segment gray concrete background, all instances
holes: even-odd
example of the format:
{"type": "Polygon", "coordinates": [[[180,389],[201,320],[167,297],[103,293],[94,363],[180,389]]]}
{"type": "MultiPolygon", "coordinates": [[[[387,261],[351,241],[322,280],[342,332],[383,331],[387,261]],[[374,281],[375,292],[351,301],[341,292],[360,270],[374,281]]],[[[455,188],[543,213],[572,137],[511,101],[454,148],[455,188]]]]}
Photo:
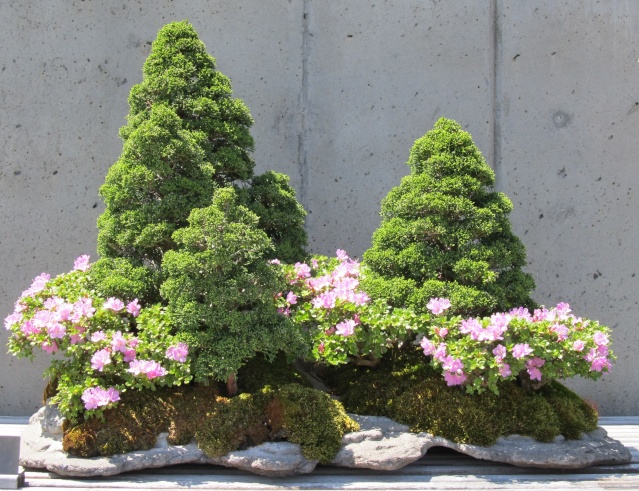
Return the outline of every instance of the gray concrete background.
{"type": "MultiPolygon", "coordinates": [[[[536,299],[543,303],[569,302],[577,314],[594,318],[611,327],[618,360],[613,373],[600,382],[570,381],[570,385],[596,404],[604,415],[639,414],[639,396],[636,317],[639,310],[639,234],[636,156],[639,150],[639,2],[631,0],[428,1],[424,0],[260,0],[136,0],[41,0],[37,2],[10,1],[0,2],[0,142],[0,312],[9,313],[16,298],[42,270],[55,275],[70,269],[77,255],[89,252],[95,258],[97,217],[103,209],[96,192],[122,148],[117,133],[128,111],[127,96],[131,86],[141,80],[141,68],[158,29],[167,22],[189,18],[254,117],[257,172],[273,169],[287,173],[309,213],[307,223],[313,253],[332,254],[338,246],[357,256],[365,250],[378,223],[379,201],[409,172],[405,162],[412,144],[442,116],[458,120],[469,132],[497,173],[497,187],[514,201],[513,227],[528,248],[529,269],[537,281],[536,299]]],[[[31,362],[14,358],[0,353],[0,415],[29,415],[39,407],[45,356],[31,362]]],[[[6,331],[0,330],[0,345],[7,341],[6,331]]]]}

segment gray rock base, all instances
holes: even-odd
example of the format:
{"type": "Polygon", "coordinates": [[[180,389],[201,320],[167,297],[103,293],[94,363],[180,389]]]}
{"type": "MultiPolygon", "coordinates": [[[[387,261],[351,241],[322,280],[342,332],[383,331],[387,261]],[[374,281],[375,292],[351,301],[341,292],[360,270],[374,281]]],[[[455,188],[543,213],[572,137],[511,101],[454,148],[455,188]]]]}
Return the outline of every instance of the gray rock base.
{"type": "MultiPolygon", "coordinates": [[[[586,434],[579,440],[567,440],[559,436],[553,443],[540,443],[530,438],[516,435],[499,438],[495,445],[488,447],[455,443],[426,433],[410,433],[408,427],[387,418],[351,415],[361,426],[362,430],[344,435],[342,447],[331,464],[338,466],[382,470],[395,470],[422,458],[430,447],[445,447],[477,458],[519,466],[564,469],[576,469],[594,465],[627,464],[631,459],[631,454],[621,443],[608,437],[602,428],[586,434]]],[[[154,449],[98,458],[80,458],[67,455],[62,449],[62,419],[55,409],[46,406],[33,416],[22,436],[20,464],[25,467],[43,468],[64,476],[108,476],[128,471],[190,463],[216,464],[239,469],[262,475],[277,477],[311,473],[318,462],[305,459],[299,446],[288,442],[266,443],[245,450],[233,451],[220,458],[209,458],[193,443],[181,446],[172,446],[167,443],[166,434],[160,434],[154,449]]]]}

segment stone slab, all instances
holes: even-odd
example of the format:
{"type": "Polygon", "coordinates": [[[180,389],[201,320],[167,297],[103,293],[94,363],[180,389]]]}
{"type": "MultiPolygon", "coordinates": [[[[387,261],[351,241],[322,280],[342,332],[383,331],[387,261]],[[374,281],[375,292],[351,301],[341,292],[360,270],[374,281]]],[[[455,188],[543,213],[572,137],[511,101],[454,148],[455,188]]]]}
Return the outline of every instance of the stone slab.
{"type": "MultiPolygon", "coordinates": [[[[576,469],[598,464],[602,465],[625,464],[631,461],[631,453],[618,441],[608,437],[602,428],[584,435],[582,439],[569,441],[558,436],[553,443],[539,443],[530,438],[513,435],[500,439],[491,447],[458,444],[427,433],[411,433],[406,426],[384,417],[351,415],[360,425],[360,431],[344,434],[342,447],[331,464],[343,467],[380,470],[395,470],[422,458],[429,448],[438,446],[452,449],[477,458],[526,467],[539,467],[561,469],[576,469]]],[[[304,459],[299,445],[288,442],[269,442],[248,449],[235,451],[218,458],[209,458],[193,443],[180,446],[168,445],[165,433],[159,436],[155,447],[149,450],[89,459],[68,456],[62,449],[62,433],[55,428],[55,421],[62,422],[55,410],[43,408],[33,416],[23,435],[20,463],[26,467],[43,468],[64,476],[107,476],[129,471],[188,463],[202,463],[222,465],[272,477],[279,477],[311,473],[318,462],[304,459]]]]}
{"type": "Polygon", "coordinates": [[[0,489],[18,489],[24,485],[24,471],[21,470],[18,474],[0,474],[0,489]]]}

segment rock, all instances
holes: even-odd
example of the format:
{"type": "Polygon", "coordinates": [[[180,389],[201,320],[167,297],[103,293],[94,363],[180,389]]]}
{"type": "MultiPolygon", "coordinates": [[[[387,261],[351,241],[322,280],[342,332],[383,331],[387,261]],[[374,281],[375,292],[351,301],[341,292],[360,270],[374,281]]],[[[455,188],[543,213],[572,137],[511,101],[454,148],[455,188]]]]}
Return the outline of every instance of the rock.
{"type": "Polygon", "coordinates": [[[631,461],[631,452],[618,441],[608,437],[606,432],[602,427],[583,435],[580,440],[567,440],[562,437],[556,439],[551,443],[541,443],[529,437],[514,435],[498,438],[497,442],[491,447],[485,447],[447,442],[443,446],[480,459],[506,463],[522,467],[533,467],[563,469],[577,469],[594,465],[625,464],[631,461]]]}
{"type": "MultiPolygon", "coordinates": [[[[608,437],[604,429],[599,429],[584,435],[581,440],[567,440],[559,436],[553,443],[540,443],[531,438],[514,435],[499,438],[495,445],[488,447],[456,443],[425,433],[410,433],[407,426],[383,417],[349,415],[360,424],[360,430],[343,436],[341,449],[331,464],[337,466],[383,470],[395,470],[422,458],[429,448],[437,446],[449,448],[476,458],[526,467],[540,467],[562,469],[575,469],[595,465],[625,464],[631,461],[631,454],[621,443],[608,437]]],[[[266,476],[281,477],[312,472],[318,462],[305,459],[299,445],[288,442],[265,443],[248,449],[234,451],[217,458],[208,458],[194,443],[180,446],[168,445],[166,433],[159,436],[153,449],[106,457],[82,458],[68,456],[62,449],[62,418],[55,408],[44,407],[34,415],[22,436],[20,464],[25,467],[42,468],[66,476],[107,476],[129,471],[188,463],[216,464],[239,469],[266,476]]]]}
{"type": "Polygon", "coordinates": [[[210,459],[210,463],[218,464],[272,477],[281,477],[309,473],[313,471],[318,461],[309,461],[303,456],[299,445],[287,442],[276,442],[274,443],[266,443],[244,450],[233,451],[222,457],[214,459],[210,459]]]}
{"type": "Polygon", "coordinates": [[[351,414],[350,416],[360,424],[360,431],[346,434],[342,440],[343,446],[331,463],[338,466],[356,468],[362,468],[384,470],[395,470],[405,466],[423,457],[428,449],[432,446],[432,439],[418,434],[410,433],[407,426],[402,425],[384,417],[359,416],[351,414]]]}

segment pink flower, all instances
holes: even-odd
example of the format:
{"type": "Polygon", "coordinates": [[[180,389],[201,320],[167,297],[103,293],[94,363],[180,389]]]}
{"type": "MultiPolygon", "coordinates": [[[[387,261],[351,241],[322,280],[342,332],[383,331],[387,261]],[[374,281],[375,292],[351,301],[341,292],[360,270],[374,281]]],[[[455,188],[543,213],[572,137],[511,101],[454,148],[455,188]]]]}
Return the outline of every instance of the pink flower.
{"type": "Polygon", "coordinates": [[[103,308],[107,310],[110,310],[117,313],[125,308],[125,305],[123,301],[114,297],[109,297],[105,303],[104,302],[103,308]]]}
{"type": "Polygon", "coordinates": [[[509,364],[505,363],[500,367],[499,371],[499,375],[504,378],[506,378],[512,375],[509,364]]]}
{"type": "Polygon", "coordinates": [[[336,255],[339,260],[341,261],[345,261],[349,259],[349,257],[345,251],[340,249],[337,249],[336,251],[336,255]]]}
{"type": "Polygon", "coordinates": [[[600,356],[604,356],[604,357],[608,356],[609,352],[609,350],[607,346],[603,345],[597,347],[597,354],[600,356]]]}
{"type": "Polygon", "coordinates": [[[52,339],[59,339],[64,337],[66,333],[66,329],[65,326],[59,323],[55,323],[47,328],[47,331],[49,335],[52,339]]]}
{"type": "Polygon", "coordinates": [[[72,322],[78,322],[82,317],[91,318],[96,310],[92,305],[92,299],[87,297],[80,299],[74,303],[73,308],[73,314],[71,318],[72,322]]]}
{"type": "Polygon", "coordinates": [[[21,313],[17,312],[15,312],[6,317],[4,321],[4,327],[8,330],[15,325],[20,323],[21,322],[23,317],[21,313]]]}
{"type": "Polygon", "coordinates": [[[135,348],[137,347],[139,343],[139,339],[135,337],[130,338],[128,344],[131,348],[135,348]]]}
{"type": "Polygon", "coordinates": [[[483,328],[479,320],[475,318],[468,318],[470,319],[465,319],[461,321],[461,325],[459,329],[460,333],[464,334],[468,334],[474,332],[483,328]]]}
{"type": "Polygon", "coordinates": [[[276,259],[271,259],[273,260],[269,260],[268,263],[271,264],[275,265],[279,265],[281,264],[280,260],[276,259]]]}
{"type": "Polygon", "coordinates": [[[90,410],[98,408],[120,400],[119,393],[116,389],[112,387],[106,390],[98,386],[99,387],[89,388],[84,391],[81,398],[85,405],[85,409],[90,410]]]}
{"type": "Polygon", "coordinates": [[[602,372],[604,368],[609,372],[612,367],[612,366],[608,359],[605,357],[598,357],[593,360],[589,371],[593,371],[602,372]]]}
{"type": "Polygon", "coordinates": [[[607,335],[600,331],[598,331],[593,335],[593,339],[595,343],[599,346],[603,345],[607,345],[609,343],[609,339],[607,335]]]}
{"type": "Polygon", "coordinates": [[[424,355],[428,356],[434,353],[436,349],[436,345],[430,341],[430,340],[425,337],[423,337],[420,343],[420,345],[423,349],[424,355]]]}
{"type": "Polygon", "coordinates": [[[556,333],[558,337],[558,341],[562,341],[567,339],[568,337],[569,331],[568,327],[562,324],[558,323],[555,323],[551,326],[550,331],[556,333]]]}
{"type": "Polygon", "coordinates": [[[96,352],[91,359],[91,365],[94,370],[103,371],[104,366],[111,363],[110,353],[108,349],[105,348],[96,352]]]}
{"type": "Polygon", "coordinates": [[[517,359],[520,359],[532,353],[533,351],[527,343],[521,343],[515,345],[512,350],[513,357],[517,359]]]}
{"type": "Polygon", "coordinates": [[[297,303],[297,298],[298,298],[292,291],[287,294],[286,301],[289,305],[293,305],[297,303]]]}
{"type": "Polygon", "coordinates": [[[435,334],[442,338],[446,338],[445,337],[448,333],[449,332],[447,328],[444,328],[434,327],[435,334]]]}
{"type": "Polygon", "coordinates": [[[127,312],[135,317],[139,315],[141,310],[141,306],[139,305],[138,300],[136,297],[135,299],[127,304],[126,307],[127,312]]]}
{"type": "Polygon", "coordinates": [[[313,299],[312,302],[314,308],[320,308],[331,309],[335,307],[335,303],[337,299],[336,294],[332,291],[330,292],[326,292],[321,294],[313,299]]]}
{"type": "Polygon", "coordinates": [[[453,359],[451,355],[444,357],[442,364],[443,369],[452,373],[458,373],[458,374],[462,373],[464,366],[462,361],[458,358],[453,359]]]}
{"type": "Polygon", "coordinates": [[[101,341],[106,340],[107,336],[104,332],[100,330],[95,332],[91,334],[90,339],[93,342],[97,342],[101,341]]]}
{"type": "Polygon", "coordinates": [[[127,348],[125,352],[124,353],[123,361],[127,363],[132,361],[136,359],[137,354],[135,349],[133,348],[127,348]]]}
{"type": "Polygon", "coordinates": [[[533,322],[540,322],[546,320],[546,319],[549,315],[549,311],[544,308],[540,308],[542,309],[535,309],[533,315],[533,322]]]}
{"type": "Polygon", "coordinates": [[[90,256],[88,255],[82,255],[75,259],[73,270],[76,271],[86,271],[88,270],[90,265],[89,260],[90,256]]]}
{"type": "Polygon", "coordinates": [[[48,354],[52,354],[58,351],[58,347],[56,343],[57,342],[43,342],[41,346],[42,350],[48,353],[48,354]]]}
{"type": "Polygon", "coordinates": [[[40,310],[35,313],[32,319],[35,325],[39,328],[44,328],[49,326],[53,321],[54,316],[52,312],[45,310],[40,310]]]}
{"type": "Polygon", "coordinates": [[[50,310],[56,310],[57,308],[65,303],[64,299],[61,298],[56,296],[52,296],[44,301],[43,305],[45,309],[50,310]]]}
{"type": "Polygon", "coordinates": [[[318,345],[318,351],[321,355],[325,350],[325,345],[323,341],[318,345]]]}
{"type": "MultiPolygon", "coordinates": [[[[28,291],[29,291],[33,294],[37,293],[41,291],[46,287],[46,283],[50,280],[50,274],[42,273],[34,279],[28,291]]],[[[32,296],[31,294],[27,296],[32,296]]]]}
{"type": "Polygon", "coordinates": [[[278,313],[279,313],[287,317],[291,316],[290,315],[290,309],[288,306],[285,308],[278,308],[278,313]]]}
{"type": "Polygon", "coordinates": [[[451,386],[462,385],[467,379],[466,375],[462,372],[463,373],[453,373],[445,371],[443,375],[446,382],[447,382],[447,386],[451,386]]]}
{"type": "Polygon", "coordinates": [[[532,358],[526,361],[526,366],[529,368],[537,368],[541,367],[545,364],[545,360],[542,360],[544,359],[537,357],[532,358]]]}
{"type": "Polygon", "coordinates": [[[311,260],[311,264],[312,268],[317,269],[318,267],[318,260],[314,258],[312,259],[311,260]]]}
{"type": "Polygon", "coordinates": [[[556,305],[556,313],[559,320],[564,320],[571,316],[570,315],[571,310],[569,304],[564,302],[562,302],[556,305]]]}
{"type": "Polygon", "coordinates": [[[427,305],[427,307],[433,314],[438,315],[442,313],[449,308],[451,305],[449,300],[444,298],[431,298],[427,305]]]}
{"type": "Polygon", "coordinates": [[[185,363],[188,353],[188,345],[181,342],[176,345],[170,347],[166,351],[166,358],[177,361],[181,363],[185,363]]]}
{"type": "Polygon", "coordinates": [[[519,308],[514,308],[509,311],[509,314],[513,317],[515,317],[527,320],[527,321],[531,321],[532,317],[528,309],[523,307],[517,307],[519,308]]]}
{"type": "Polygon", "coordinates": [[[305,263],[302,263],[298,262],[294,265],[295,275],[296,273],[296,278],[300,279],[301,278],[306,278],[311,276],[311,271],[309,266],[305,263]]]}
{"type": "Polygon", "coordinates": [[[311,289],[315,291],[321,290],[332,285],[332,277],[328,275],[324,275],[326,276],[322,276],[314,278],[310,278],[306,281],[306,285],[311,289]]]}
{"type": "Polygon", "coordinates": [[[31,319],[26,321],[25,321],[20,328],[20,331],[28,337],[28,336],[39,333],[42,329],[36,325],[34,321],[31,319]]]}
{"type": "Polygon", "coordinates": [[[111,343],[111,347],[114,352],[118,351],[122,353],[126,353],[127,349],[126,340],[120,331],[118,331],[112,335],[111,343]]]}
{"type": "Polygon", "coordinates": [[[584,349],[585,345],[584,341],[580,340],[576,340],[573,344],[573,350],[580,352],[584,349]]]}
{"type": "Polygon", "coordinates": [[[370,300],[370,298],[365,292],[361,292],[353,295],[351,302],[355,305],[359,306],[367,304],[370,300]]]}
{"type": "Polygon", "coordinates": [[[352,319],[336,324],[336,333],[342,336],[346,337],[350,336],[354,334],[355,323],[352,319]]]}
{"type": "Polygon", "coordinates": [[[129,363],[130,369],[126,370],[136,376],[142,374],[146,375],[149,380],[156,378],[161,377],[167,374],[167,371],[158,363],[152,360],[142,361],[144,360],[135,360],[129,363]]]}
{"type": "Polygon", "coordinates": [[[446,344],[444,343],[440,343],[436,350],[433,353],[433,358],[438,361],[443,362],[446,356],[446,344]]]}
{"type": "Polygon", "coordinates": [[[503,345],[499,344],[492,351],[493,355],[495,355],[497,363],[501,363],[505,357],[507,353],[507,349],[503,345]]]}
{"type": "Polygon", "coordinates": [[[540,381],[542,380],[542,376],[541,371],[537,368],[529,368],[528,367],[527,372],[529,375],[531,380],[536,380],[540,381]]]}

